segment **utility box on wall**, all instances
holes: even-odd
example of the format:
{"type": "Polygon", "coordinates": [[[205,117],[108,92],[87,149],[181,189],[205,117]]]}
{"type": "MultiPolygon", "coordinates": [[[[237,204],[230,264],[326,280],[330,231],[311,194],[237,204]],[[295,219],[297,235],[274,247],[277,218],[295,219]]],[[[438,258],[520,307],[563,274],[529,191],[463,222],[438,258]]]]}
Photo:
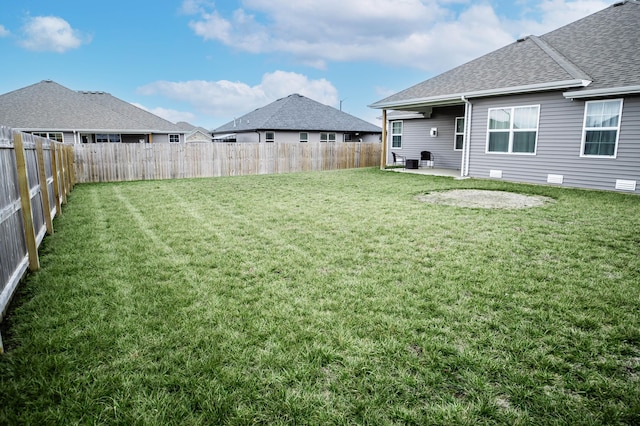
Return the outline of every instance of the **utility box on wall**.
{"type": "Polygon", "coordinates": [[[431,128],[430,131],[430,136],[433,137],[437,137],[438,131],[438,129],[436,128],[431,128]]]}

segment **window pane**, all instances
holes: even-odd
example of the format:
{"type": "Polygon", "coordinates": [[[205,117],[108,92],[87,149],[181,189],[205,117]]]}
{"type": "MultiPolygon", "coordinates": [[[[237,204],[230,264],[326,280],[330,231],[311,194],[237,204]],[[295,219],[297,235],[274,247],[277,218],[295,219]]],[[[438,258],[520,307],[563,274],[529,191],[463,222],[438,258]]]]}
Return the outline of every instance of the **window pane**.
{"type": "Polygon", "coordinates": [[[402,133],[402,122],[393,122],[392,125],[392,133],[394,134],[398,134],[402,133]]]}
{"type": "Polygon", "coordinates": [[[463,135],[456,135],[455,149],[457,150],[461,150],[463,147],[463,135]]]}
{"type": "Polygon", "coordinates": [[[464,118],[457,118],[456,121],[456,133],[463,133],[464,131],[464,118]]]}
{"type": "Polygon", "coordinates": [[[587,110],[586,127],[617,127],[619,123],[620,100],[614,101],[592,102],[587,104],[587,110]]]}
{"type": "Polygon", "coordinates": [[[488,150],[491,152],[508,152],[509,138],[509,132],[491,132],[489,135],[489,146],[488,150]]]}
{"type": "Polygon", "coordinates": [[[613,130],[608,130],[606,131],[587,131],[586,133],[584,153],[586,155],[592,155],[613,156],[615,152],[615,143],[617,131],[613,130]]]}
{"type": "Polygon", "coordinates": [[[514,108],[514,129],[537,129],[538,107],[536,106],[532,107],[514,108]]]}
{"type": "Polygon", "coordinates": [[[525,153],[535,153],[535,149],[536,131],[528,131],[526,132],[514,132],[513,139],[513,143],[512,152],[525,153]]]}
{"type": "Polygon", "coordinates": [[[401,146],[401,136],[393,136],[392,139],[392,147],[395,148],[400,148],[401,146]]]}
{"type": "Polygon", "coordinates": [[[495,109],[490,111],[489,124],[490,129],[510,129],[510,109],[495,109]]]}

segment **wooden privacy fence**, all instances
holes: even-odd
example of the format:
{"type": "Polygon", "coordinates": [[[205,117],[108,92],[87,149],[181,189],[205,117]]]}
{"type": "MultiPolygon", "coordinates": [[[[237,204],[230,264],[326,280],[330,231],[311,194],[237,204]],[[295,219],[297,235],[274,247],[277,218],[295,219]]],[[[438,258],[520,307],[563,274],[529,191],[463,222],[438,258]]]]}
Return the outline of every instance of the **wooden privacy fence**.
{"type": "Polygon", "coordinates": [[[204,143],[170,144],[92,144],[74,145],[76,179],[78,183],[163,179],[210,177],[330,170],[352,168],[378,166],[380,162],[381,145],[376,143],[311,143],[288,144],[268,143],[204,143]]]}
{"type": "MultiPolygon", "coordinates": [[[[39,259],[37,250],[45,235],[53,233],[53,217],[61,213],[61,204],[66,203],[66,197],[74,184],[73,171],[73,146],[60,144],[34,135],[17,132],[7,127],[0,126],[0,321],[4,315],[16,287],[27,271],[39,269],[39,259]]],[[[0,335],[0,354],[2,351],[2,341],[0,335]]]]}

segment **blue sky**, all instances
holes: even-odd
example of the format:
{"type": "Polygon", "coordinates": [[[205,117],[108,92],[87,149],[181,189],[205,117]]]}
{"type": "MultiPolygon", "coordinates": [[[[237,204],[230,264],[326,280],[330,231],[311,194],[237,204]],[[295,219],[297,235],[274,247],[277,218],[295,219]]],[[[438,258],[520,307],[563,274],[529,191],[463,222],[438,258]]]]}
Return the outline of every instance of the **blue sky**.
{"type": "Polygon", "coordinates": [[[0,4],[0,95],[50,78],[69,89],[105,91],[174,122],[184,121],[211,129],[282,97],[296,92],[337,108],[379,125],[380,111],[369,109],[367,105],[530,34],[540,35],[606,7],[614,1],[586,0],[308,0],[246,0],[234,1],[174,0],[112,0],[105,2],[66,0],[3,0],[0,4]]]}

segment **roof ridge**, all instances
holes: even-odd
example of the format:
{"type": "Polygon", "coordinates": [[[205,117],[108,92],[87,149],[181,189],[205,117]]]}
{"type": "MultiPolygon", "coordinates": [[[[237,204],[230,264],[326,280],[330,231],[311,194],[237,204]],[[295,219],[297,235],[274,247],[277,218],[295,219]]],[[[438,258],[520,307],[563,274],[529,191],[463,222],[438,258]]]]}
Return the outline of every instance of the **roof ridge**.
{"type": "Polygon", "coordinates": [[[531,40],[551,58],[574,78],[576,79],[594,81],[589,75],[574,64],[560,52],[557,50],[547,42],[535,35],[531,35],[527,37],[531,40]]]}

